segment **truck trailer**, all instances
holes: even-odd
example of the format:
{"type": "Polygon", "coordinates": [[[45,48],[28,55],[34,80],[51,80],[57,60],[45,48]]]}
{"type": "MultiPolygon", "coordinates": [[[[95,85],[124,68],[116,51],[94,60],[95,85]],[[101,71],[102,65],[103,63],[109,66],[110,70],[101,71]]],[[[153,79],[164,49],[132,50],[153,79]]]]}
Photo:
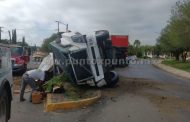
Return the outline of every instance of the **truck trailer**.
{"type": "Polygon", "coordinates": [[[129,62],[126,59],[128,55],[128,47],[129,43],[128,39],[129,41],[129,36],[127,35],[111,35],[110,37],[111,43],[112,41],[113,55],[114,62],[113,65],[116,66],[121,66],[123,67],[128,66],[129,62]]]}

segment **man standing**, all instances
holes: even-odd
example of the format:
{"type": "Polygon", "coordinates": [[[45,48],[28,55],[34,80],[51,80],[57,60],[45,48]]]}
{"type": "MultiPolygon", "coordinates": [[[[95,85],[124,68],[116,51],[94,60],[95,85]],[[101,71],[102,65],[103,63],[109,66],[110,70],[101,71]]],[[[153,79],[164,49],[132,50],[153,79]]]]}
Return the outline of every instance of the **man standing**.
{"type": "Polygon", "coordinates": [[[30,101],[32,101],[32,92],[36,90],[36,85],[35,81],[40,81],[38,80],[43,81],[45,81],[45,73],[46,75],[45,71],[43,71],[39,69],[37,69],[28,71],[27,72],[23,74],[21,84],[20,99],[21,103],[23,101],[25,101],[24,94],[25,89],[28,84],[32,89],[32,91],[30,97],[30,101]]]}

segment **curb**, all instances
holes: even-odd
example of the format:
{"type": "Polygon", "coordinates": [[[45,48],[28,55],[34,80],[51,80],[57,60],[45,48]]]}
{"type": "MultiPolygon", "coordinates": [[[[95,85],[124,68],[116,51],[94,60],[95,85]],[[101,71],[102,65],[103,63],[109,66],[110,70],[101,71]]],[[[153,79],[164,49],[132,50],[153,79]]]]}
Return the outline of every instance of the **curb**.
{"type": "Polygon", "coordinates": [[[179,69],[174,68],[170,66],[168,66],[160,63],[158,64],[153,64],[153,66],[160,69],[172,74],[176,76],[178,76],[182,78],[190,80],[190,73],[179,69]]]}
{"type": "Polygon", "coordinates": [[[45,110],[43,111],[48,112],[58,110],[67,110],[79,108],[85,107],[91,105],[96,102],[101,98],[101,91],[96,91],[95,94],[96,92],[96,96],[94,97],[83,99],[75,101],[69,101],[54,103],[51,101],[51,99],[53,95],[54,94],[47,94],[47,97],[45,105],[44,104],[45,110]]]}

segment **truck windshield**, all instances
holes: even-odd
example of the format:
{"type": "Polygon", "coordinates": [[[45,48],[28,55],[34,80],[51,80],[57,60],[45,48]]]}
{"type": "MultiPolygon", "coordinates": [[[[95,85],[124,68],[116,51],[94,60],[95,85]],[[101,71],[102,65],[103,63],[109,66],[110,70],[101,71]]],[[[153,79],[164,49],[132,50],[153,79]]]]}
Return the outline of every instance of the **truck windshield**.
{"type": "Polygon", "coordinates": [[[21,56],[23,53],[23,48],[21,47],[12,47],[11,50],[11,56],[21,56]]]}
{"type": "Polygon", "coordinates": [[[72,42],[81,43],[85,43],[85,41],[84,36],[80,34],[77,34],[73,36],[70,38],[74,41],[72,42]]]}

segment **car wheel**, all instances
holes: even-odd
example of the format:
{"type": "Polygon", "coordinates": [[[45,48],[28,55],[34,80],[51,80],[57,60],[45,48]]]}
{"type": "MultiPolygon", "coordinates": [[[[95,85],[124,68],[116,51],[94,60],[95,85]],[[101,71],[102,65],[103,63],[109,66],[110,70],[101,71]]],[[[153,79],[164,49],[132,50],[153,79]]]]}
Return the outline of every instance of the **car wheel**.
{"type": "Polygon", "coordinates": [[[0,122],[8,122],[8,97],[7,93],[5,89],[3,89],[2,94],[0,96],[0,122]]]}

